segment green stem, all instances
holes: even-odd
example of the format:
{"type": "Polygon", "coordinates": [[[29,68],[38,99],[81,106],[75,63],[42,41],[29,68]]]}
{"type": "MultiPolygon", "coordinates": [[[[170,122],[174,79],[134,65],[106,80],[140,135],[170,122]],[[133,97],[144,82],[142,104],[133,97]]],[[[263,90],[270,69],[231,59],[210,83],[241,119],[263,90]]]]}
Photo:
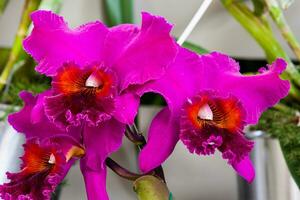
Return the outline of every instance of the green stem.
{"type": "Polygon", "coordinates": [[[13,67],[22,51],[22,42],[26,35],[31,21],[29,16],[31,12],[37,9],[39,5],[41,0],[26,0],[23,8],[21,21],[19,26],[17,32],[14,43],[13,44],[11,52],[9,56],[8,61],[4,68],[0,77],[0,91],[1,91],[7,82],[11,73],[13,69],[13,67]]]}
{"type": "Polygon", "coordinates": [[[273,20],[274,21],[281,32],[282,35],[289,45],[293,51],[299,61],[300,59],[300,45],[294,34],[287,23],[281,8],[276,0],[265,0],[267,6],[270,14],[273,20]]]}
{"type": "Polygon", "coordinates": [[[2,14],[6,7],[8,2],[8,0],[0,0],[0,16],[2,14]]]}
{"type": "MultiPolygon", "coordinates": [[[[233,17],[245,28],[263,49],[266,55],[268,62],[273,62],[276,58],[280,57],[286,60],[288,64],[288,67],[282,75],[282,78],[291,80],[292,85],[294,82],[300,88],[300,74],[296,68],[275,37],[266,19],[262,16],[257,16],[243,3],[238,1],[228,0],[221,0],[224,6],[233,17]]],[[[299,99],[298,94],[300,93],[296,86],[292,86],[294,91],[290,95],[298,95],[294,98],[299,99]]]]}

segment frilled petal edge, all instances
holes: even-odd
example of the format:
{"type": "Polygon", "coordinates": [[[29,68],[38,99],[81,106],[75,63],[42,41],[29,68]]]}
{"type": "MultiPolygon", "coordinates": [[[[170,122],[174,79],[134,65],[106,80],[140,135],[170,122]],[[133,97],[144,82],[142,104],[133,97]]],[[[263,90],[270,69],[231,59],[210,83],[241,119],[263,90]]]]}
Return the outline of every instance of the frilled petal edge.
{"type": "Polygon", "coordinates": [[[104,42],[108,32],[108,28],[100,22],[92,22],[75,29],[70,29],[62,17],[50,11],[39,10],[32,13],[31,16],[34,26],[31,34],[24,40],[23,44],[25,51],[31,55],[38,63],[36,70],[41,73],[50,76],[55,75],[58,68],[60,68],[64,63],[73,62],[83,66],[95,62],[100,62],[103,56],[104,42]]]}

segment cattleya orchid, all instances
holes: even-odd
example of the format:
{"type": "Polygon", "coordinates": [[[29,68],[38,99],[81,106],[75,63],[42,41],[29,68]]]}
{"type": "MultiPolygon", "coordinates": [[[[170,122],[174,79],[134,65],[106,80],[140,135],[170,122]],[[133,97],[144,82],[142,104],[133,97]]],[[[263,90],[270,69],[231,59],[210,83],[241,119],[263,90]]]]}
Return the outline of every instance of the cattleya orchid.
{"type": "Polygon", "coordinates": [[[239,71],[239,64],[229,57],[220,53],[214,52],[210,54],[199,56],[185,49],[180,49],[177,57],[163,77],[159,80],[147,82],[149,83],[139,91],[140,95],[146,92],[153,92],[161,94],[166,100],[168,106],[158,113],[151,123],[149,130],[148,143],[141,152],[139,156],[139,162],[140,168],[143,172],[147,172],[158,166],[165,161],[172,152],[179,138],[190,152],[200,155],[208,155],[213,154],[217,148],[222,154],[222,157],[236,170],[238,174],[250,182],[254,179],[255,173],[249,155],[254,143],[245,138],[243,131],[245,125],[257,123],[262,112],[268,108],[276,104],[279,100],[287,95],[289,90],[289,82],[285,80],[281,80],[279,76],[285,68],[286,64],[284,60],[278,59],[266,69],[261,67],[259,75],[242,75],[239,71]]]}
{"type": "Polygon", "coordinates": [[[35,11],[31,16],[34,26],[31,34],[23,41],[24,48],[38,63],[36,71],[52,78],[52,88],[36,96],[26,92],[21,93],[21,97],[25,102],[24,108],[19,112],[9,116],[9,121],[16,130],[26,135],[27,141],[25,148],[24,162],[21,173],[9,174],[11,182],[1,186],[0,192],[5,199],[18,199],[27,197],[31,199],[50,199],[49,195],[68,170],[70,165],[70,153],[74,148],[64,142],[55,144],[49,143],[47,138],[58,134],[72,137],[79,145],[75,146],[81,149],[80,160],[81,168],[85,181],[88,199],[108,199],[106,188],[106,172],[105,159],[113,152],[120,148],[126,125],[133,123],[139,104],[139,96],[129,86],[142,87],[144,83],[161,77],[165,72],[167,67],[174,59],[177,53],[177,48],[174,40],[170,35],[171,26],[164,18],[146,13],[142,13],[142,23],[141,28],[131,24],[127,24],[109,28],[99,22],[88,23],[75,29],[69,29],[63,18],[49,11],[35,11]],[[60,177],[54,183],[50,177],[56,175],[60,177]],[[37,138],[36,142],[31,140],[31,138],[37,138]],[[32,147],[39,152],[32,151],[32,147]],[[31,182],[31,186],[25,185],[31,182]],[[37,178],[39,182],[35,182],[37,178]]]}
{"type": "Polygon", "coordinates": [[[61,182],[76,159],[80,159],[80,166],[84,177],[88,200],[108,200],[106,189],[106,169],[105,160],[113,152],[120,148],[126,126],[133,124],[138,109],[140,96],[147,92],[155,92],[161,94],[166,100],[168,105],[153,119],[149,132],[149,139],[139,156],[140,169],[144,172],[148,172],[157,167],[170,155],[179,139],[185,144],[190,152],[202,155],[211,155],[218,149],[238,173],[251,183],[254,177],[254,170],[248,155],[254,144],[245,138],[243,130],[246,125],[256,123],[261,113],[287,95],[289,88],[288,81],[281,80],[279,76],[285,68],[286,64],[284,60],[278,59],[266,69],[261,69],[258,75],[245,76],[240,74],[238,64],[226,55],[216,53],[200,56],[176,45],[170,33],[172,27],[164,18],[143,13],[141,27],[129,24],[108,28],[100,22],[89,23],[71,30],[63,18],[49,11],[35,11],[31,16],[34,26],[31,34],[24,41],[24,48],[38,63],[36,71],[51,78],[51,88],[35,96],[28,92],[21,92],[20,96],[25,104],[22,110],[9,116],[8,120],[17,131],[25,134],[26,138],[22,160],[21,171],[16,173],[8,173],[9,182],[0,186],[0,196],[5,199],[49,199],[56,186],[61,182]]]}

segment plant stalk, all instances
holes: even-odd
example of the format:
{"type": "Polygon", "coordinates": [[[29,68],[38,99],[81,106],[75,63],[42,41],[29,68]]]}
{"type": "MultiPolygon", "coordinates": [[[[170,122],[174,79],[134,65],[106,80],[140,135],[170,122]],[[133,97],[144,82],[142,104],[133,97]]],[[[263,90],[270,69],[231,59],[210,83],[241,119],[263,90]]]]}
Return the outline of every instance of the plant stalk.
{"type": "Polygon", "coordinates": [[[109,158],[106,158],[105,162],[108,167],[117,174],[121,177],[126,179],[129,180],[135,181],[137,179],[143,176],[144,175],[137,174],[129,171],[122,167],[117,163],[115,161],[108,157],[109,158]]]}
{"type": "Polygon", "coordinates": [[[281,76],[282,78],[291,80],[291,84],[296,84],[292,86],[293,92],[289,94],[299,101],[299,95],[300,91],[299,91],[298,87],[300,87],[300,74],[293,63],[275,37],[266,19],[262,16],[257,16],[249,9],[245,3],[239,1],[229,0],[221,0],[224,6],[233,17],[244,27],[257,42],[263,49],[266,55],[267,59],[269,63],[273,62],[276,58],[280,57],[286,60],[288,66],[281,76]]]}
{"type": "Polygon", "coordinates": [[[300,59],[300,45],[294,34],[285,19],[284,15],[280,6],[276,0],[265,0],[265,2],[268,8],[269,13],[273,20],[276,24],[285,40],[286,40],[288,44],[296,56],[299,61],[300,59]]]}
{"type": "MultiPolygon", "coordinates": [[[[129,140],[133,142],[133,143],[137,145],[140,150],[146,145],[146,140],[142,134],[140,133],[139,132],[135,124],[131,126],[127,126],[126,129],[126,134],[125,134],[129,140]]],[[[159,177],[165,182],[166,182],[162,166],[160,166],[155,169],[154,170],[155,175],[159,177]]]]}
{"type": "Polygon", "coordinates": [[[1,91],[7,82],[13,70],[14,65],[18,59],[20,54],[23,50],[22,49],[22,42],[26,35],[28,31],[31,21],[29,16],[31,12],[37,9],[41,1],[42,0],[26,0],[23,8],[21,20],[17,32],[8,60],[0,77],[0,91],[1,91]]]}

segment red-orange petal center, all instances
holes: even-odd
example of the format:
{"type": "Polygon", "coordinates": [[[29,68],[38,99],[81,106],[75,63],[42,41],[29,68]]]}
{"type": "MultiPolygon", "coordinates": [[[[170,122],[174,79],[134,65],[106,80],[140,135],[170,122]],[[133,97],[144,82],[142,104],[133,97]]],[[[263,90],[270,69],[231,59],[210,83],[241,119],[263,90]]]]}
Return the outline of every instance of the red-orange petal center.
{"type": "Polygon", "coordinates": [[[208,94],[204,94],[190,101],[186,108],[188,118],[192,124],[196,127],[201,129],[209,126],[214,128],[225,129],[232,133],[239,131],[242,128],[243,124],[244,115],[244,111],[240,104],[236,98],[230,96],[226,98],[215,97],[208,94]]]}

